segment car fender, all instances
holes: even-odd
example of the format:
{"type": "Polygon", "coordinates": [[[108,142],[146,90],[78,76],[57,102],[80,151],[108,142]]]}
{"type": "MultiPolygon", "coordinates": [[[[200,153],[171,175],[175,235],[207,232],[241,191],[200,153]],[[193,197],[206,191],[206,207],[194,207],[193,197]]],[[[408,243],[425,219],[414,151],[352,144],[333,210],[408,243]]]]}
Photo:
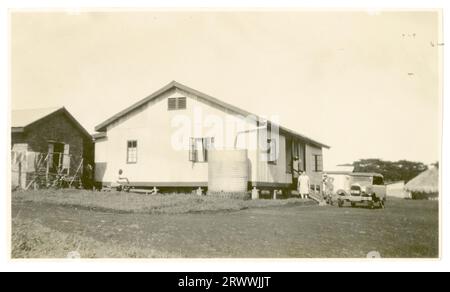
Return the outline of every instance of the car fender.
{"type": "Polygon", "coordinates": [[[337,194],[335,195],[342,196],[348,196],[349,192],[345,191],[347,190],[342,189],[338,189],[335,193],[337,194]]]}

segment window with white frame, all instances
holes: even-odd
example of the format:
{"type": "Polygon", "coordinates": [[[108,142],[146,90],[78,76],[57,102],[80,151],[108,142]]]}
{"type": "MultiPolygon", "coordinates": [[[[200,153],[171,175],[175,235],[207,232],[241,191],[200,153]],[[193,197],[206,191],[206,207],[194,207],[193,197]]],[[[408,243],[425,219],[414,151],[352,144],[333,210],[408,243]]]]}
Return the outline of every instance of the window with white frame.
{"type": "Polygon", "coordinates": [[[189,161],[196,162],[207,162],[208,160],[208,150],[213,149],[214,147],[214,137],[207,137],[205,138],[190,138],[189,157],[189,161]]]}
{"type": "Polygon", "coordinates": [[[127,163],[137,163],[137,140],[128,140],[127,143],[127,163]]]}
{"type": "Polygon", "coordinates": [[[48,167],[50,172],[58,173],[69,174],[70,170],[70,152],[69,154],[70,145],[66,143],[59,142],[53,141],[48,141],[48,167]]]}

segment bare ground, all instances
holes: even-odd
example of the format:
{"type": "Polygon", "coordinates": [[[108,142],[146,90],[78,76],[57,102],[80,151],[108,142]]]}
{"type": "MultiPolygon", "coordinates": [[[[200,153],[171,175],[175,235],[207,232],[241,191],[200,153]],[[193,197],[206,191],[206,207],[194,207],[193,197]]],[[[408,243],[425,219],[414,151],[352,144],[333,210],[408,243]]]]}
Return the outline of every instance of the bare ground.
{"type": "MultiPolygon", "coordinates": [[[[145,257],[146,253],[134,252],[141,250],[151,250],[152,256],[170,257],[211,258],[236,257],[241,258],[365,258],[367,253],[374,250],[380,252],[382,257],[397,258],[413,258],[417,257],[434,258],[439,256],[438,201],[389,200],[386,209],[346,208],[293,205],[246,209],[237,211],[221,211],[201,213],[173,214],[157,214],[108,212],[70,206],[64,206],[40,202],[13,200],[12,208],[13,222],[13,233],[24,226],[23,222],[33,222],[57,233],[85,238],[104,245],[105,249],[113,247],[123,252],[114,252],[92,253],[89,246],[81,246],[81,257],[127,257],[129,248],[135,257],[145,257]]],[[[41,257],[62,257],[60,253],[52,252],[52,248],[46,248],[41,257]]],[[[32,251],[18,252],[13,250],[18,257],[37,256],[32,251]]],[[[20,243],[13,243],[13,247],[20,248],[20,243]]],[[[87,240],[85,245],[91,244],[87,240]]]]}

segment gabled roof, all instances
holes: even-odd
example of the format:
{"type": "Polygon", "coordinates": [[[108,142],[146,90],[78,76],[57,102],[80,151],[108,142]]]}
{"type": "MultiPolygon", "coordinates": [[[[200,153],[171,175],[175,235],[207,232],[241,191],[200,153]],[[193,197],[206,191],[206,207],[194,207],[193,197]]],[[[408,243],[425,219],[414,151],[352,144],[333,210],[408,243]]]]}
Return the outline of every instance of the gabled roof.
{"type": "Polygon", "coordinates": [[[54,107],[50,108],[25,109],[17,110],[12,110],[11,121],[11,126],[12,132],[23,132],[27,130],[27,128],[44,119],[52,115],[59,113],[65,114],[68,118],[85,136],[92,137],[76,119],[69,113],[65,107],[54,107]]]}
{"type": "MultiPolygon", "coordinates": [[[[255,117],[256,120],[261,121],[266,120],[256,115],[215,98],[206,94],[191,88],[175,81],[173,81],[168,84],[162,88],[150,95],[136,103],[114,115],[105,121],[95,127],[96,131],[102,132],[106,131],[106,127],[115,121],[136,109],[142,106],[155,99],[162,94],[170,90],[177,88],[181,90],[192,94],[206,101],[217,105],[236,114],[246,117],[251,116],[255,117]]],[[[329,146],[309,138],[287,128],[278,125],[280,132],[284,132],[288,133],[293,136],[297,137],[311,144],[326,148],[330,148],[329,146]]]]}

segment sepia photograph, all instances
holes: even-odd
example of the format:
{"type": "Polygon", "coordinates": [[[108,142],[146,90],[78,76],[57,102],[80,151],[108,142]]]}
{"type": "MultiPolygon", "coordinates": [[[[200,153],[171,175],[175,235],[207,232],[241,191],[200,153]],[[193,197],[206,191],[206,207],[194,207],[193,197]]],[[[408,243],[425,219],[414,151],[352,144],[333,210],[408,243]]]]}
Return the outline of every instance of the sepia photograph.
{"type": "Polygon", "coordinates": [[[441,181],[443,62],[442,10],[438,9],[234,9],[106,9],[13,9],[9,11],[10,51],[10,95],[7,169],[11,210],[10,259],[362,259],[441,259],[441,181]]]}

